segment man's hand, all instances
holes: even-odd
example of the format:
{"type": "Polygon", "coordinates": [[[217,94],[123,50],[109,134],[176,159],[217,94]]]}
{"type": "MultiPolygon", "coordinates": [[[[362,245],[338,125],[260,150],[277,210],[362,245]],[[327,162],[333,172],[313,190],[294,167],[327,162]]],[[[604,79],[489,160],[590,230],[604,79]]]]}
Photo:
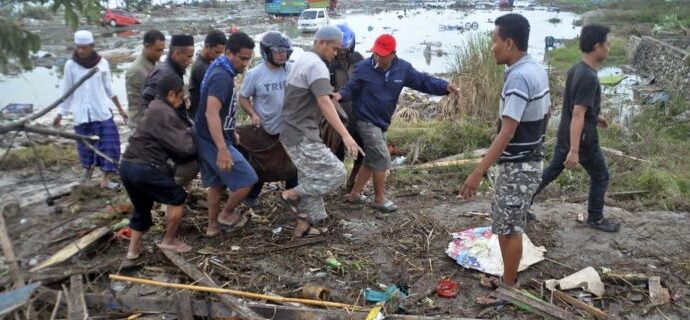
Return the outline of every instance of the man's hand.
{"type": "Polygon", "coordinates": [[[457,94],[459,93],[459,89],[454,85],[449,83],[448,88],[447,86],[447,91],[452,94],[457,94]]]}
{"type": "Polygon", "coordinates": [[[258,114],[254,113],[251,116],[251,125],[257,127],[257,128],[260,126],[261,120],[260,116],[258,114]]]}
{"type": "Polygon", "coordinates": [[[55,118],[53,122],[53,126],[57,128],[58,128],[62,125],[61,124],[62,115],[58,114],[55,118]]]}
{"type": "Polygon", "coordinates": [[[565,167],[572,170],[572,169],[576,168],[579,163],[579,152],[574,150],[570,150],[564,163],[565,167]]]}
{"type": "Polygon", "coordinates": [[[597,119],[597,127],[601,129],[607,129],[609,128],[609,124],[608,120],[604,117],[600,115],[599,115],[597,119]]]}
{"type": "Polygon", "coordinates": [[[464,183],[460,192],[459,196],[464,199],[468,199],[474,196],[481,182],[482,177],[483,173],[474,170],[470,176],[468,176],[464,183]]]}
{"type": "Polygon", "coordinates": [[[231,155],[230,154],[228,149],[224,148],[222,150],[218,150],[217,161],[217,165],[220,171],[230,171],[232,167],[234,164],[234,162],[231,155]]]}
{"type": "Polygon", "coordinates": [[[342,97],[339,92],[334,92],[331,94],[331,98],[336,101],[340,101],[342,98],[342,97]]]}
{"type": "Polygon", "coordinates": [[[123,111],[121,111],[120,114],[123,119],[123,121],[126,125],[128,122],[128,120],[129,118],[127,113],[123,111]]]}
{"type": "Polygon", "coordinates": [[[347,135],[347,136],[343,138],[343,142],[345,145],[347,149],[348,153],[352,158],[356,158],[358,154],[359,153],[360,153],[364,156],[366,155],[365,154],[358,144],[355,141],[350,135],[347,135]]]}

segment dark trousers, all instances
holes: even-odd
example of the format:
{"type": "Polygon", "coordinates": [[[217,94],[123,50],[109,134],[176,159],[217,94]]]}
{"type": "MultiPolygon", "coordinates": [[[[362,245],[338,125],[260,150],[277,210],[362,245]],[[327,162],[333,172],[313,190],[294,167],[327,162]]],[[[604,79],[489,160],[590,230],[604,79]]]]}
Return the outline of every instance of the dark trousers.
{"type": "MultiPolygon", "coordinates": [[[[256,183],[255,183],[247,197],[249,199],[257,199],[259,196],[262,190],[264,183],[265,182],[260,180],[256,183]]],[[[299,178],[295,177],[285,181],[285,189],[291,189],[297,186],[298,184],[298,179],[299,178]]]]}
{"type": "MultiPolygon", "coordinates": [[[[609,179],[609,173],[606,162],[600,147],[597,145],[581,151],[579,155],[579,164],[586,170],[590,177],[590,185],[588,201],[588,221],[600,221],[603,217],[604,198],[608,187],[609,179]]],[[[542,180],[534,196],[538,194],[547,186],[560,175],[565,168],[564,163],[567,157],[569,149],[561,144],[557,144],[554,153],[553,157],[548,166],[542,173],[542,180]]]]}

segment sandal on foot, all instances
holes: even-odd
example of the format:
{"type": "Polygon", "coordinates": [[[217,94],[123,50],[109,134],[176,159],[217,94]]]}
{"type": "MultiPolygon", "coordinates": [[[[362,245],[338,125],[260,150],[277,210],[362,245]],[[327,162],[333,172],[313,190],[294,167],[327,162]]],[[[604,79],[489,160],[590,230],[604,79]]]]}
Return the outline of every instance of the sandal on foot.
{"type": "Polygon", "coordinates": [[[278,197],[282,205],[283,205],[287,208],[293,213],[295,214],[299,213],[299,199],[288,199],[283,197],[282,193],[279,193],[278,197]]]}
{"type": "Polygon", "coordinates": [[[385,200],[383,204],[372,203],[371,207],[374,209],[384,213],[390,213],[394,212],[398,210],[398,208],[393,202],[389,200],[385,200]]]}
{"type": "Polygon", "coordinates": [[[192,250],[192,248],[190,245],[183,243],[177,246],[173,246],[165,245],[161,243],[156,243],[156,246],[162,250],[166,250],[171,251],[178,253],[184,253],[188,252],[192,250]]]}
{"type": "Polygon", "coordinates": [[[345,202],[349,204],[365,204],[369,202],[368,198],[363,195],[359,194],[356,199],[352,200],[350,200],[349,196],[345,196],[345,202]]]}
{"type": "Polygon", "coordinates": [[[316,237],[321,235],[326,232],[326,230],[315,227],[308,221],[306,217],[298,216],[293,235],[293,238],[305,238],[316,237]],[[308,228],[302,231],[299,230],[298,226],[300,223],[304,223],[308,224],[308,228]]]}

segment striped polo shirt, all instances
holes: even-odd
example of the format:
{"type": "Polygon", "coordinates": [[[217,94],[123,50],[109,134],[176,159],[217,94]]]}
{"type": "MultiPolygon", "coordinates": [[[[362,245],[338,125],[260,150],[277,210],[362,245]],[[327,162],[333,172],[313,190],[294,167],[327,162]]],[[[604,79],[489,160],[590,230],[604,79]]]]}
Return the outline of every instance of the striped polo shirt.
{"type": "Polygon", "coordinates": [[[544,140],[550,105],[549,83],[547,73],[543,66],[535,62],[530,56],[526,56],[505,70],[505,80],[501,95],[501,99],[499,107],[499,118],[508,117],[519,122],[513,137],[499,159],[499,163],[508,162],[541,161],[544,157],[544,140]]]}

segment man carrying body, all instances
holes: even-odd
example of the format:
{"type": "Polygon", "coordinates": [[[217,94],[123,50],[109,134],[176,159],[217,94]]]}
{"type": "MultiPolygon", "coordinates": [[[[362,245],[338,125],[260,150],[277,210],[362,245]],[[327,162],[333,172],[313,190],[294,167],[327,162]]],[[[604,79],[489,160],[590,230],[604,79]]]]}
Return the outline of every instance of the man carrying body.
{"type": "Polygon", "coordinates": [[[322,231],[312,226],[327,218],[322,196],[333,191],[343,183],[346,177],[346,172],[343,164],[323,143],[319,134],[319,124],[323,116],[340,135],[349,153],[353,157],[362,151],[342,123],[329,96],[332,92],[329,72],[325,62],[333,61],[342,43],[342,32],[334,26],[323,26],[316,32],[312,51],[308,51],[293,64],[288,79],[283,110],[283,128],[280,134],[280,140],[298,172],[299,186],[282,192],[280,198],[298,218],[294,233],[295,237],[319,235],[322,231]]]}
{"type": "Polygon", "coordinates": [[[209,67],[200,86],[200,102],[196,117],[196,134],[199,147],[199,164],[204,186],[208,188],[209,222],[205,236],[214,237],[221,233],[221,225],[235,229],[244,227],[249,221],[249,216],[243,215],[235,211],[236,207],[245,199],[258,178],[252,167],[239,151],[234,147],[235,135],[236,94],[234,84],[234,77],[245,70],[253,55],[254,41],[242,31],[229,36],[225,49],[225,54],[216,59],[209,67]],[[231,193],[220,213],[220,198],[226,187],[231,193]]]}
{"type": "Polygon", "coordinates": [[[140,117],[139,113],[141,108],[140,104],[142,92],[148,75],[159,61],[165,49],[165,37],[159,30],[150,30],[144,34],[143,40],[144,46],[142,51],[127,71],[125,76],[128,105],[129,127],[135,129],[140,117]]]}
{"type": "Polygon", "coordinates": [[[63,102],[53,123],[54,127],[60,127],[62,117],[70,112],[73,112],[74,129],[77,134],[88,136],[96,135],[100,138],[93,146],[110,158],[112,162],[97,154],[81,141],[77,141],[78,152],[81,165],[85,170],[84,181],[90,181],[94,167],[99,167],[103,173],[100,185],[103,188],[115,186],[107,179],[117,171],[117,166],[120,156],[120,142],[118,130],[113,118],[110,100],[116,107],[126,124],[128,116],[120,104],[118,98],[113,89],[110,68],[107,60],[102,58],[95,50],[94,39],[91,31],[81,30],[74,33],[74,43],[76,47],[72,57],[65,65],[63,91],[66,92],[72,88],[75,83],[94,68],[100,69],[96,74],[87,80],[71,95],[63,102]]]}
{"type": "Polygon", "coordinates": [[[173,74],[168,74],[158,80],[157,87],[159,91],[156,99],[150,102],[149,107],[139,126],[129,140],[129,144],[120,166],[121,179],[134,208],[130,222],[132,233],[126,258],[130,260],[137,259],[141,253],[141,242],[143,234],[152,226],[151,210],[155,201],[167,205],[166,211],[167,226],[162,241],[157,245],[161,248],[181,253],[188,252],[192,248],[177,237],[177,231],[183,215],[183,206],[187,197],[185,190],[174,181],[174,173],[167,163],[169,158],[178,161],[188,161],[196,158],[196,147],[192,130],[186,118],[182,118],[175,109],[180,108],[184,99],[183,84],[180,78],[173,74]]]}
{"type": "MultiPolygon", "coordinates": [[[[460,195],[466,199],[474,196],[484,174],[494,163],[498,162],[498,170],[494,185],[495,193],[491,206],[492,220],[492,233],[497,234],[503,262],[503,285],[516,287],[518,269],[522,254],[522,236],[531,199],[539,184],[544,154],[544,139],[550,104],[549,83],[547,74],[544,68],[530,57],[527,52],[530,28],[529,23],[524,17],[518,14],[507,14],[495,20],[495,28],[492,34],[492,52],[497,63],[507,65],[499,109],[499,132],[481,161],[463,184],[460,195]]],[[[477,298],[477,303],[488,304],[503,302],[489,297],[477,298]]]]}
{"type": "Polygon", "coordinates": [[[608,27],[592,24],[582,28],[580,39],[580,48],[583,53],[582,60],[570,69],[566,81],[563,108],[554,155],[547,168],[543,171],[541,183],[535,194],[540,193],[543,189],[560,175],[564,168],[573,169],[579,164],[586,170],[591,179],[589,193],[587,226],[607,232],[617,232],[620,228],[620,224],[604,217],[603,212],[605,195],[609,180],[609,174],[606,162],[599,144],[597,128],[608,129],[608,121],[600,114],[601,90],[596,69],[608,56],[609,50],[608,27]]]}
{"type": "Polygon", "coordinates": [[[457,88],[446,81],[415,70],[409,62],[396,57],[396,42],[394,36],[387,34],[383,34],[377,38],[372,49],[373,53],[372,57],[364,60],[357,65],[353,76],[348,83],[340,92],[335,94],[336,99],[346,102],[354,99],[353,104],[355,127],[362,141],[364,152],[367,156],[363,160],[363,165],[359,170],[353,187],[346,199],[347,202],[360,203],[364,201],[361,191],[373,174],[375,197],[371,207],[382,212],[395,212],[398,207],[384,196],[386,172],[391,166],[390,156],[386,141],[385,132],[390,124],[393,114],[396,109],[399,96],[404,86],[425,93],[439,95],[444,95],[457,92],[457,88]]]}
{"type": "MultiPolygon", "coordinates": [[[[250,117],[252,125],[272,136],[277,140],[282,127],[282,112],[286,86],[290,66],[287,62],[292,52],[291,44],[288,38],[277,32],[267,32],[260,41],[260,48],[263,61],[247,72],[243,81],[239,98],[240,105],[250,117]]],[[[258,199],[265,181],[258,181],[253,187],[245,202],[247,206],[254,208],[260,207],[258,199]]],[[[285,189],[291,189],[297,185],[297,178],[286,181],[285,189]]]]}
{"type": "Polygon", "coordinates": [[[201,82],[202,81],[208,67],[215,59],[224,53],[227,39],[224,33],[219,30],[212,30],[207,35],[204,41],[204,47],[194,63],[193,63],[189,82],[190,104],[188,114],[191,120],[195,118],[199,103],[199,94],[201,82]]]}

